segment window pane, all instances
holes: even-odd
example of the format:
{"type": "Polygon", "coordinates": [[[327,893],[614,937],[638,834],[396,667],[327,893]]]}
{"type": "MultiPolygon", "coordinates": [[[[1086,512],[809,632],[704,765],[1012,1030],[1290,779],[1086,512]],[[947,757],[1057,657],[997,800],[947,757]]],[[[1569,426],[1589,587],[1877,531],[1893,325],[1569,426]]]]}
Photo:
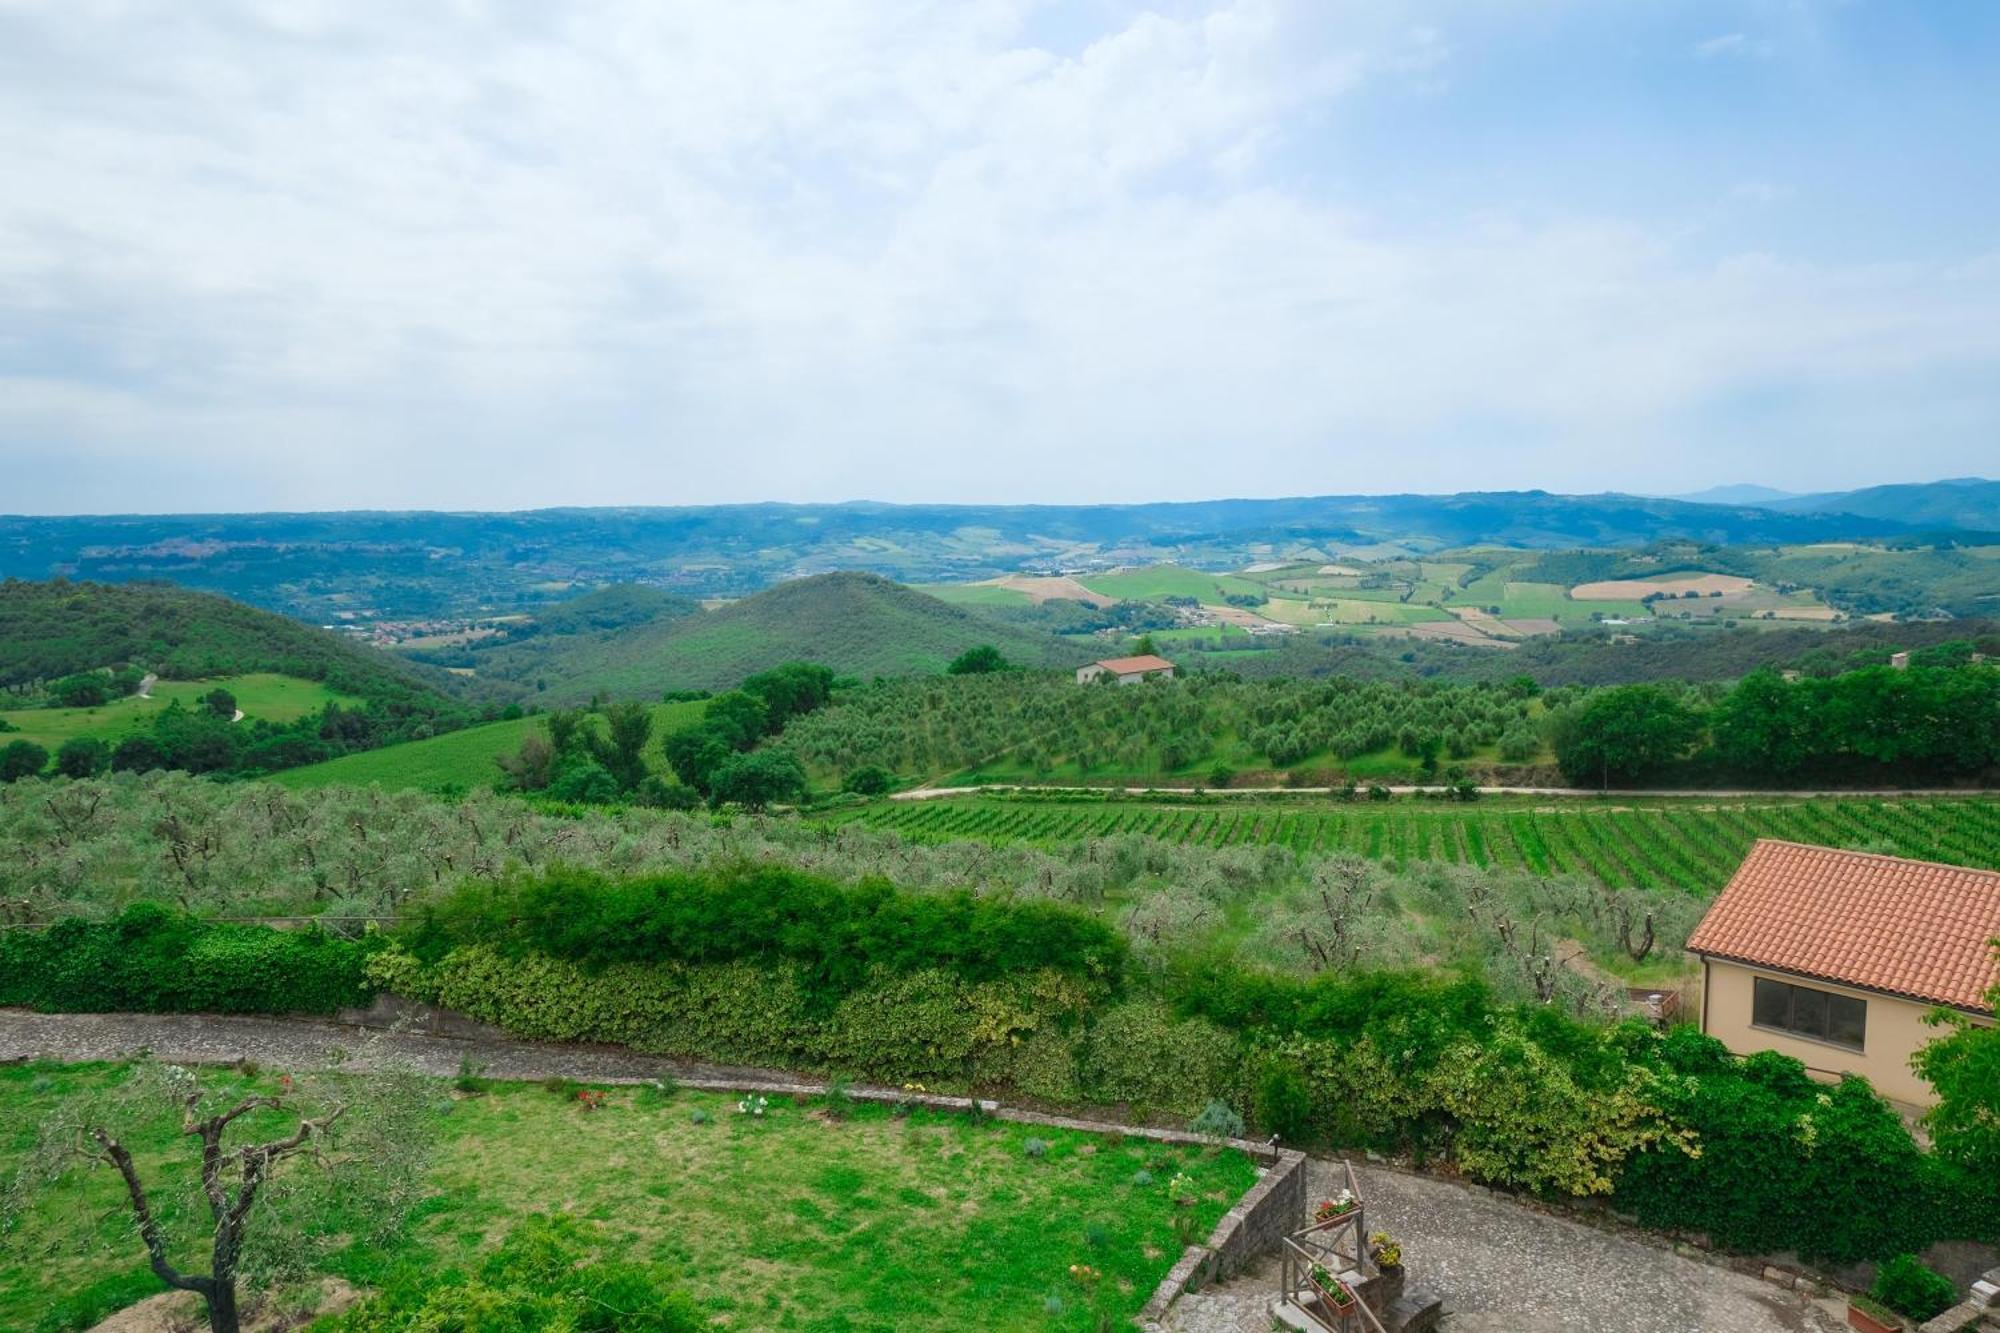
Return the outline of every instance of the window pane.
{"type": "Polygon", "coordinates": [[[1791,1029],[1803,1035],[1824,1039],[1827,1035],[1827,1003],[1831,997],[1828,993],[1803,987],[1792,987],[1792,1014],[1791,1029]]]}
{"type": "Polygon", "coordinates": [[[1755,979],[1753,997],[1753,1021],[1756,1025],[1775,1028],[1786,1028],[1790,1026],[1790,997],[1791,987],[1783,983],[1759,977],[1755,979]]]}
{"type": "Polygon", "coordinates": [[[1864,1047],[1865,1031],[1866,1002],[1856,997],[1828,995],[1828,1040],[1858,1050],[1864,1047]]]}

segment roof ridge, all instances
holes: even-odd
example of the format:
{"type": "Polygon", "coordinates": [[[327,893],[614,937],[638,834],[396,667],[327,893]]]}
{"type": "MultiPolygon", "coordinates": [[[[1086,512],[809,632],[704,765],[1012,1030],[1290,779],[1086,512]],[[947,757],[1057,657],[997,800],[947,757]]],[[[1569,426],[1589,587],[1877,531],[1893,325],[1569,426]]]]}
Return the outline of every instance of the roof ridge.
{"type": "Polygon", "coordinates": [[[1969,874],[2000,877],[1999,870],[1905,856],[1899,854],[1830,847],[1823,844],[1807,843],[1790,839],[1762,836],[1754,840],[1752,849],[1767,843],[1834,855],[1860,857],[1912,865],[1930,866],[1969,874]]]}

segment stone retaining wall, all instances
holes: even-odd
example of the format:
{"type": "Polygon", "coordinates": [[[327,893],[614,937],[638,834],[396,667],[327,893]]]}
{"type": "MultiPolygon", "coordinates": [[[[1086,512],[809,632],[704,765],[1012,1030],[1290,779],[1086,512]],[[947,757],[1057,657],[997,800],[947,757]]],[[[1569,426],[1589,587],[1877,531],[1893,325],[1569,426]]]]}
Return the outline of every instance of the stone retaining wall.
{"type": "Polygon", "coordinates": [[[1280,1149],[1260,1179],[1219,1222],[1205,1244],[1189,1246],[1157,1288],[1138,1317],[1141,1328],[1156,1329],[1173,1302],[1184,1292],[1233,1277],[1266,1253],[1276,1249],[1283,1238],[1300,1228],[1306,1216],[1306,1155],[1300,1152],[1280,1149]]]}

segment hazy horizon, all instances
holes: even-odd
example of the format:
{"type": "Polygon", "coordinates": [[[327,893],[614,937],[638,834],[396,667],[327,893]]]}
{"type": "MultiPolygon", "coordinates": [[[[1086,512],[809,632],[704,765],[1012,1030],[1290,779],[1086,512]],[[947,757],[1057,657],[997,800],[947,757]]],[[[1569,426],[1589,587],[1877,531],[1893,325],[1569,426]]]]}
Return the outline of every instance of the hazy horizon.
{"type": "Polygon", "coordinates": [[[1989,473],[2000,421],[2000,6],[1901,6],[1855,0],[1699,0],[1662,8],[1595,2],[1204,0],[669,6],[602,0],[554,9],[495,0],[434,10],[382,3],[222,0],[202,6],[17,0],[0,6],[0,435],[0,512],[56,515],[524,509],[749,503],[1082,504],[1504,490],[1675,495],[1749,482],[1800,494],[1989,473]]]}

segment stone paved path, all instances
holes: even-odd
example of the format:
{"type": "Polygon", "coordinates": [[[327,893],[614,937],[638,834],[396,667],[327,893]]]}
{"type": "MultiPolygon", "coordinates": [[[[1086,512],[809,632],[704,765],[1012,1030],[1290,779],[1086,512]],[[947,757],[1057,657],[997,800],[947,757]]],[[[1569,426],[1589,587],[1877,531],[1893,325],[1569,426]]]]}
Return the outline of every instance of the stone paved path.
{"type": "MultiPolygon", "coordinates": [[[[1371,1230],[1388,1230],[1403,1243],[1412,1288],[1424,1287],[1445,1300],[1445,1333],[1523,1333],[1527,1330],[1574,1330],[1580,1333],[1833,1333],[1845,1326],[1837,1311],[1754,1279],[1437,1180],[1374,1168],[1357,1168],[1371,1230]]],[[[1229,1284],[1185,1297],[1168,1313],[1169,1333],[1266,1333],[1272,1326],[1266,1310],[1277,1285],[1275,1260],[1229,1284]]],[[[1311,1162],[1310,1198],[1331,1193],[1333,1163],[1311,1162]]]]}
{"type": "MultiPolygon", "coordinates": [[[[1404,1245],[1414,1286],[1426,1287],[1446,1300],[1446,1333],[1519,1333],[1526,1330],[1576,1330],[1585,1333],[1830,1333],[1843,1327],[1837,1311],[1743,1276],[1444,1182],[1375,1168],[1359,1169],[1370,1229],[1390,1230],[1404,1245]]],[[[370,1031],[329,1021],[190,1015],[51,1015],[0,1009],[0,1061],[45,1057],[69,1061],[116,1060],[146,1049],[163,1059],[208,1063],[254,1060],[274,1068],[319,1062],[336,1046],[363,1060],[401,1058],[430,1073],[449,1076],[469,1057],[495,1078],[527,1079],[561,1076],[600,1082],[640,1080],[670,1073],[682,1079],[767,1080],[786,1076],[766,1070],[673,1061],[614,1048],[370,1031]]],[[[1267,1333],[1275,1264],[1182,1300],[1168,1316],[1172,1333],[1267,1333]]],[[[1316,1199],[1331,1192],[1333,1163],[1313,1161],[1309,1193],[1316,1199]]]]}

